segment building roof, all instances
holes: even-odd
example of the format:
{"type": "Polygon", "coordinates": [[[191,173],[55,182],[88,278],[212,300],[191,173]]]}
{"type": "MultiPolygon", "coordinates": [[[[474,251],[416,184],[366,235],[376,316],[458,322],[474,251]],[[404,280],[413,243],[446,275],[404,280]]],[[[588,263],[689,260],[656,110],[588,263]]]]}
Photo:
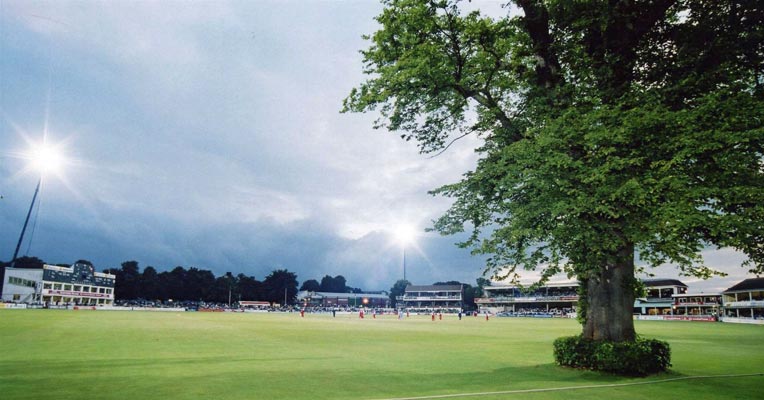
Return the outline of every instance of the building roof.
{"type": "Polygon", "coordinates": [[[648,287],[674,286],[678,286],[687,287],[687,285],[678,280],[674,279],[643,279],[642,282],[648,287]]]}
{"type": "Polygon", "coordinates": [[[724,291],[725,292],[745,291],[752,290],[760,290],[764,289],[764,278],[756,277],[758,278],[752,278],[746,279],[731,287],[724,291]]]}
{"type": "Polygon", "coordinates": [[[462,285],[408,285],[405,290],[407,292],[411,292],[444,291],[462,291],[462,285]]]}

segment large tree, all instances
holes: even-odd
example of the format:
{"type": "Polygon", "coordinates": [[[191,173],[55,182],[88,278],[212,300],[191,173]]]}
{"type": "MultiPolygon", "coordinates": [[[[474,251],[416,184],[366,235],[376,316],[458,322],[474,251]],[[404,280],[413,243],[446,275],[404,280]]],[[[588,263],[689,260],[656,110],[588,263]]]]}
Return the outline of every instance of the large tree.
{"type": "Polygon", "coordinates": [[[159,275],[155,268],[151,266],[147,266],[143,271],[140,277],[140,289],[141,297],[148,300],[156,300],[162,298],[162,288],[159,275]]]}
{"type": "Polygon", "coordinates": [[[303,291],[311,291],[313,292],[320,291],[321,287],[318,281],[314,279],[310,279],[303,282],[299,290],[303,291]]]}
{"type": "Polygon", "coordinates": [[[254,276],[247,276],[241,273],[237,277],[238,291],[241,295],[241,300],[258,300],[262,297],[261,292],[262,286],[262,282],[256,280],[254,276]]]}
{"type": "MultiPolygon", "coordinates": [[[[15,261],[14,267],[18,268],[42,269],[45,263],[44,261],[36,257],[20,256],[15,261]]],[[[11,262],[6,265],[10,266],[11,262]]]]}
{"type": "Polygon", "coordinates": [[[583,337],[599,340],[626,341],[636,338],[631,312],[638,283],[635,277],[635,256],[648,267],[673,262],[685,274],[707,277],[714,272],[705,266],[699,252],[708,247],[730,247],[746,253],[751,271],[764,273],[764,168],[762,144],[764,133],[764,10],[759,0],[656,0],[566,1],[516,0],[505,18],[493,19],[476,12],[462,13],[458,2],[442,0],[384,0],[384,11],[376,18],[381,28],[368,38],[371,46],[362,53],[368,79],[348,95],[343,111],[379,111],[375,127],[399,132],[404,139],[417,141],[422,152],[437,154],[465,135],[477,135],[481,140],[478,165],[457,183],[437,189],[433,193],[455,198],[453,205],[434,225],[443,234],[471,231],[463,245],[488,256],[489,271],[513,280],[522,269],[540,269],[543,280],[562,272],[581,281],[583,337]]]}
{"type": "Polygon", "coordinates": [[[397,307],[397,299],[405,294],[405,288],[411,284],[408,280],[399,280],[394,283],[395,284],[391,287],[389,296],[391,307],[397,307]]]}
{"type": "Polygon", "coordinates": [[[329,276],[331,275],[327,275],[322,278],[320,285],[320,291],[324,292],[343,293],[347,293],[351,292],[351,288],[348,288],[346,284],[346,279],[342,275],[338,275],[334,277],[329,276]]]}
{"type": "Polygon", "coordinates": [[[279,269],[271,272],[264,280],[262,285],[264,300],[285,305],[291,304],[293,302],[298,290],[298,283],[296,274],[285,269],[279,269]]]}
{"type": "Polygon", "coordinates": [[[140,283],[141,276],[138,261],[126,261],[121,264],[121,269],[114,269],[107,270],[105,271],[115,275],[115,299],[136,299],[140,297],[140,283]]]}
{"type": "Polygon", "coordinates": [[[224,303],[236,302],[239,298],[238,285],[237,278],[230,272],[225,272],[227,273],[215,279],[208,296],[215,302],[224,303]]]}

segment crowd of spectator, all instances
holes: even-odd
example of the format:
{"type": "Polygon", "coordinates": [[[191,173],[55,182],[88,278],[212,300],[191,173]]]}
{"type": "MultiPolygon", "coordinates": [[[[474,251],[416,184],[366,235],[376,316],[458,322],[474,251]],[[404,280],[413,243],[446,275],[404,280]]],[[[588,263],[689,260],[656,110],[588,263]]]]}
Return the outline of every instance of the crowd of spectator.
{"type": "Polygon", "coordinates": [[[513,288],[497,290],[492,290],[487,292],[487,296],[490,298],[504,299],[511,298],[519,299],[526,298],[531,298],[551,300],[573,299],[578,297],[578,294],[575,288],[565,287],[551,287],[549,288],[543,288],[529,292],[519,288],[513,288]]]}
{"type": "Polygon", "coordinates": [[[514,311],[507,311],[496,314],[497,316],[514,317],[566,317],[575,312],[573,308],[548,308],[529,307],[527,308],[518,308],[514,311]]]}
{"type": "MultiPolygon", "coordinates": [[[[230,304],[217,302],[191,301],[178,301],[168,300],[164,301],[158,300],[140,300],[115,300],[114,305],[118,307],[149,308],[155,308],[170,309],[174,308],[183,309],[190,311],[243,311],[248,307],[242,307],[236,302],[230,304]]],[[[293,309],[293,307],[268,306],[270,307],[258,307],[257,310],[270,311],[288,311],[293,309]]]]}

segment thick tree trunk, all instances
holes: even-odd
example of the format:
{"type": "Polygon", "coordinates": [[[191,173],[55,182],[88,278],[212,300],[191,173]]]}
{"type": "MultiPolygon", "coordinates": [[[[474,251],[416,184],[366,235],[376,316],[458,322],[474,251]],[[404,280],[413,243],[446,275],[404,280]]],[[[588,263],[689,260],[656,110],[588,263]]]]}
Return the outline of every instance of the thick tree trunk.
{"type": "Polygon", "coordinates": [[[588,278],[585,282],[587,293],[588,306],[585,323],[583,329],[583,337],[596,340],[604,340],[617,342],[634,340],[636,335],[632,316],[635,297],[634,290],[634,246],[627,246],[618,253],[615,262],[605,266],[599,271],[599,275],[588,278]]]}

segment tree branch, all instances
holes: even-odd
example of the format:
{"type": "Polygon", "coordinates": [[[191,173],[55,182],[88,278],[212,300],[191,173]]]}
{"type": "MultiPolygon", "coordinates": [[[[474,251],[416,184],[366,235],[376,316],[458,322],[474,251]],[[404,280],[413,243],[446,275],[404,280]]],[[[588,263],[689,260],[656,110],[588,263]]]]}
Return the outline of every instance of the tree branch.
{"type": "Polygon", "coordinates": [[[537,83],[540,87],[550,89],[560,84],[563,80],[560,74],[561,69],[558,58],[552,48],[552,38],[549,31],[549,16],[548,11],[545,6],[536,0],[516,0],[517,4],[523,9],[525,15],[522,20],[523,25],[530,36],[533,43],[533,49],[537,59],[536,67],[537,83]]]}
{"type": "Polygon", "coordinates": [[[430,159],[434,158],[442,154],[446,151],[447,151],[449,147],[457,141],[469,135],[475,131],[471,129],[467,132],[451,140],[442,150],[435,154],[427,158],[430,159]]]}
{"type": "Polygon", "coordinates": [[[675,4],[677,0],[654,0],[637,3],[627,0],[612,0],[610,5],[612,17],[607,19],[605,30],[593,25],[601,23],[594,19],[588,32],[601,37],[590,37],[591,43],[597,43],[603,47],[601,52],[596,53],[601,59],[594,61],[598,64],[605,65],[612,71],[612,75],[608,77],[607,87],[611,89],[613,95],[617,96],[625,90],[632,79],[637,45],[651,29],[652,30],[657,22],[664,19],[668,9],[675,4]]]}

